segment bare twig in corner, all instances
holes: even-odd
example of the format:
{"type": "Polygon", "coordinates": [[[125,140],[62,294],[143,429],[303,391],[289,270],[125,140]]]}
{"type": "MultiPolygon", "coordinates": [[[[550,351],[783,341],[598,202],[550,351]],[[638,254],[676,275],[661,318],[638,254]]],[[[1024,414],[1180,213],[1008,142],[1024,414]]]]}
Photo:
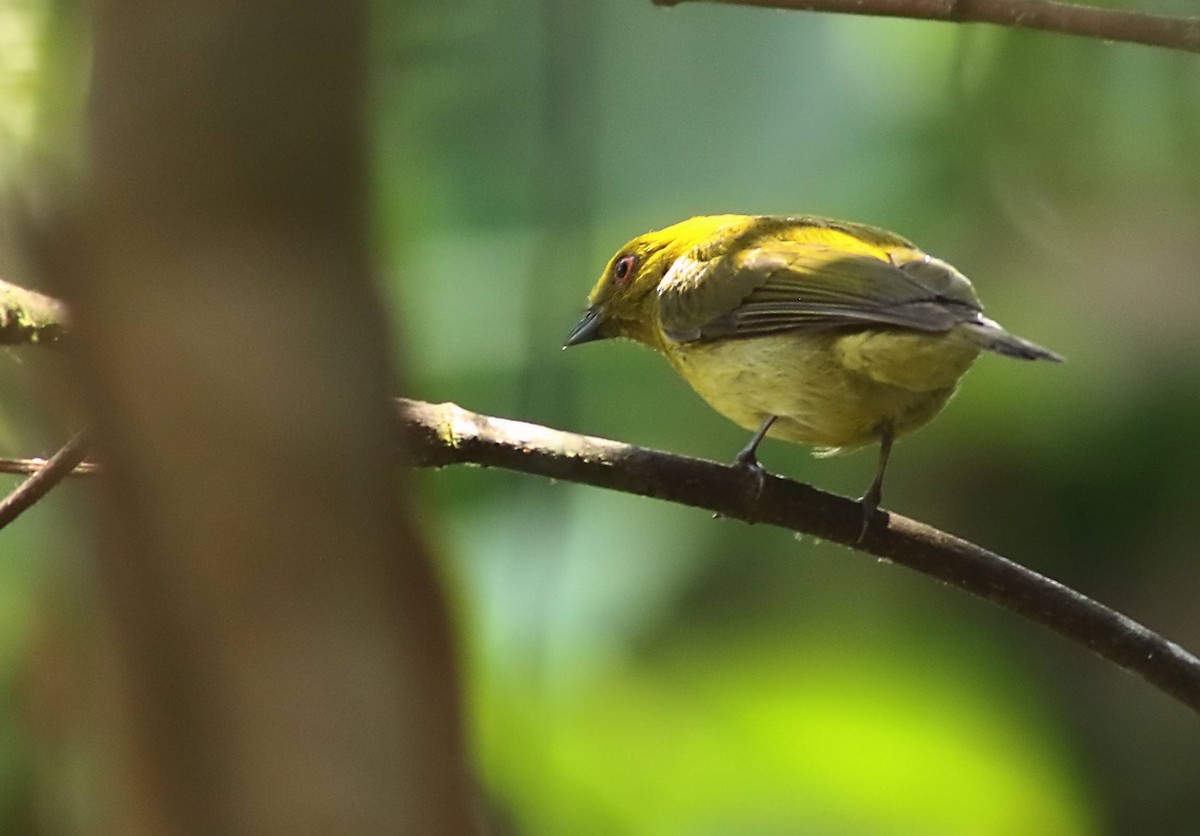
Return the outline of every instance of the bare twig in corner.
{"type": "Polygon", "coordinates": [[[1200,713],[1200,660],[1135,621],[1074,590],[978,546],[902,516],[887,513],[885,521],[872,526],[863,544],[856,544],[861,524],[859,503],[777,476],[768,476],[756,500],[744,474],[730,467],[525,423],[473,413],[452,404],[432,404],[398,398],[399,420],[410,463],[422,468],[468,463],[497,467],[641,495],[715,511],[725,517],[773,525],[847,545],[890,560],[977,595],[1052,630],[1138,676],[1200,713]]]}
{"type": "Polygon", "coordinates": [[[25,511],[47,494],[53,487],[75,471],[76,467],[82,463],[87,454],[87,441],[83,433],[78,433],[37,470],[0,501],[0,529],[6,527],[25,511]]]}
{"type": "MultiPolygon", "coordinates": [[[[49,460],[44,458],[0,458],[0,474],[13,475],[25,475],[34,474],[45,468],[49,460]]],[[[89,476],[101,473],[98,463],[90,461],[83,461],[77,464],[68,475],[73,476],[89,476]]]]}
{"type": "MultiPolygon", "coordinates": [[[[709,0],[715,2],[771,8],[917,19],[961,23],[990,23],[1009,27],[1031,29],[1119,42],[1132,43],[1200,53],[1200,17],[1181,18],[1043,0],[709,0]]],[[[656,5],[672,6],[689,0],[653,0],[656,5]]]]}

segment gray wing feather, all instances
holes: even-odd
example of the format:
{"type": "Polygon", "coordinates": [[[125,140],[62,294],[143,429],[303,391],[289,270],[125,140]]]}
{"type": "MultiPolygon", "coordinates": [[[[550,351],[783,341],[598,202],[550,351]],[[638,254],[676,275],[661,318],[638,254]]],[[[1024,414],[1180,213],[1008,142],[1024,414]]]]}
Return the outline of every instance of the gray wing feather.
{"type": "Polygon", "coordinates": [[[660,318],[667,336],[680,341],[874,324],[932,332],[944,332],[959,324],[981,320],[981,307],[968,280],[948,264],[913,249],[892,250],[892,260],[836,251],[824,244],[776,241],[770,247],[752,249],[706,261],[682,258],[668,271],[659,287],[660,318]]]}

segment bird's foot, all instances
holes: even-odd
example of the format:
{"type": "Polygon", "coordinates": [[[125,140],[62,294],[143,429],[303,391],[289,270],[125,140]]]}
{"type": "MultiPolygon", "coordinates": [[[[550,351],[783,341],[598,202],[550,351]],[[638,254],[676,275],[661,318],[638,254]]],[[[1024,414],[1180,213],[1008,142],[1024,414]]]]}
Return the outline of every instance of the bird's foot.
{"type": "Polygon", "coordinates": [[[862,524],[856,544],[862,544],[875,517],[879,511],[879,504],[881,500],[881,492],[875,484],[858,500],[862,510],[862,524]]]}
{"type": "Polygon", "coordinates": [[[746,474],[749,478],[752,494],[750,498],[751,504],[757,503],[761,496],[765,487],[766,471],[758,461],[756,454],[756,450],[768,431],[778,418],[775,416],[768,416],[746,446],[736,455],[732,467],[746,474]]]}
{"type": "Polygon", "coordinates": [[[760,498],[765,487],[765,480],[767,472],[758,460],[753,449],[745,449],[738,453],[732,466],[748,475],[753,489],[753,500],[756,501],[760,498]]]}

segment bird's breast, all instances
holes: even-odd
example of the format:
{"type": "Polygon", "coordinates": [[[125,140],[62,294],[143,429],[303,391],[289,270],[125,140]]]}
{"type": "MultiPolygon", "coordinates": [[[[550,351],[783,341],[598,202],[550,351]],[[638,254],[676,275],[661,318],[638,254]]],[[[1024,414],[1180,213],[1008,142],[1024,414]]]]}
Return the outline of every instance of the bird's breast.
{"type": "Polygon", "coordinates": [[[663,352],[695,391],[720,413],[746,429],[757,429],[768,416],[778,416],[770,436],[823,448],[853,448],[876,441],[885,422],[893,425],[898,435],[909,432],[929,421],[946,403],[977,350],[960,348],[955,340],[943,343],[941,335],[917,335],[916,365],[926,368],[907,375],[904,353],[912,354],[913,344],[894,345],[885,341],[864,339],[863,335],[897,333],[867,331],[859,332],[802,332],[686,343],[668,342],[663,352]]]}

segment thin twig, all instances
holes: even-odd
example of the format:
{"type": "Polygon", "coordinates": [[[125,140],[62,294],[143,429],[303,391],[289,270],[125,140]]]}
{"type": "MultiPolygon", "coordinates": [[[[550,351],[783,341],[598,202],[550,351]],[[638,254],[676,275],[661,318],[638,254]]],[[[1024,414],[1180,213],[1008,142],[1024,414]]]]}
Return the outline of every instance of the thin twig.
{"type": "Polygon", "coordinates": [[[475,463],[617,490],[702,508],[730,518],[773,525],[854,547],[916,570],[991,601],[1084,646],[1200,712],[1200,660],[1140,624],[1070,588],[975,545],[908,518],[889,513],[872,526],[862,544],[857,543],[862,521],[859,503],[777,476],[768,476],[759,497],[744,473],[720,464],[635,447],[622,443],[469,412],[453,404],[432,404],[398,398],[402,438],[410,461],[419,468],[475,463]]]}
{"type": "MultiPolygon", "coordinates": [[[[26,475],[36,473],[44,468],[49,460],[44,458],[0,458],[0,474],[11,475],[26,475]]],[[[67,475],[72,476],[89,476],[98,474],[100,470],[98,463],[89,461],[82,461],[67,475]]]]}
{"type": "Polygon", "coordinates": [[[43,497],[55,486],[74,471],[87,455],[88,444],[84,434],[79,432],[37,470],[0,501],[0,529],[6,527],[20,515],[43,497]]]}
{"type": "MultiPolygon", "coordinates": [[[[930,20],[960,23],[988,23],[1017,28],[1033,29],[1118,42],[1134,43],[1200,53],[1200,17],[1175,17],[1041,0],[707,0],[713,2],[771,8],[930,20]]],[[[654,0],[655,5],[673,6],[690,0],[654,0]]]]}

